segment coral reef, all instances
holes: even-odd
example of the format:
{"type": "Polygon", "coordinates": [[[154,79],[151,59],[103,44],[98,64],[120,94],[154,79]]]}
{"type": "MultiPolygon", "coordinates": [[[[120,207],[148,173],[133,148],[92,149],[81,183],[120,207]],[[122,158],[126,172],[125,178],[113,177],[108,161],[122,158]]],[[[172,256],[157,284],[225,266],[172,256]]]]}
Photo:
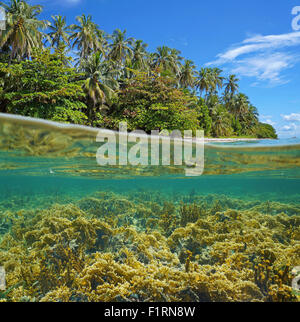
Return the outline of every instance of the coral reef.
{"type": "Polygon", "coordinates": [[[165,195],[159,193],[131,192],[126,195],[102,191],[80,200],[64,204],[54,204],[47,208],[0,211],[0,265],[6,269],[7,291],[0,294],[0,301],[58,301],[62,302],[127,301],[189,301],[193,302],[210,301],[266,301],[270,302],[299,301],[299,297],[292,289],[292,268],[300,265],[300,205],[294,204],[289,206],[279,202],[244,201],[217,195],[198,195],[194,193],[189,196],[165,195]]]}

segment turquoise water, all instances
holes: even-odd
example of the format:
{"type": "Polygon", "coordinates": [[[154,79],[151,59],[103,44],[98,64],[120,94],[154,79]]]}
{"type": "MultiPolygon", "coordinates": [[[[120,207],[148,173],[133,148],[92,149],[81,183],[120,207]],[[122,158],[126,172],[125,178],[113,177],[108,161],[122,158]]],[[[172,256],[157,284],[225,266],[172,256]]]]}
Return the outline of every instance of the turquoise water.
{"type": "Polygon", "coordinates": [[[216,142],[210,143],[210,145],[221,146],[238,146],[242,147],[246,145],[247,146],[265,147],[286,146],[295,145],[299,145],[300,141],[300,139],[296,137],[291,138],[271,139],[257,139],[259,140],[252,139],[250,140],[244,139],[240,141],[234,142],[216,142]]]}
{"type": "Polygon", "coordinates": [[[184,175],[184,167],[169,166],[112,166],[100,167],[96,161],[96,152],[100,145],[96,141],[97,131],[82,127],[70,127],[34,120],[9,117],[0,114],[0,242],[0,264],[6,268],[9,286],[14,287],[5,300],[22,301],[34,300],[63,301],[109,301],[113,300],[140,301],[256,301],[297,301],[297,296],[291,287],[292,275],[287,275],[290,269],[300,264],[300,238],[299,225],[300,203],[300,139],[251,141],[230,143],[211,143],[205,145],[205,167],[203,176],[189,178],[184,175]],[[108,261],[114,274],[104,268],[96,274],[96,266],[108,261]],[[126,261],[119,253],[124,247],[134,256],[126,261]],[[123,233],[132,226],[132,238],[125,242],[123,233]],[[112,232],[106,245],[98,240],[107,234],[107,230],[112,232]],[[136,269],[135,280],[121,270],[136,269]],[[24,273],[18,266],[27,262],[30,269],[24,273]],[[59,245],[65,249],[72,242],[75,246],[68,252],[60,250],[59,245]],[[50,285],[44,281],[46,275],[52,278],[50,285]],[[73,227],[78,217],[82,220],[82,224],[73,227]],[[141,241],[145,241],[145,248],[136,248],[141,241]],[[148,241],[156,235],[156,246],[148,241]],[[237,211],[239,215],[230,218],[231,211],[237,211]],[[259,272],[258,264],[265,268],[265,273],[259,272]],[[91,274],[106,275],[99,280],[91,274]],[[103,232],[103,224],[111,226],[103,232]],[[265,251],[274,254],[264,257],[265,251]],[[280,275],[286,268],[287,276],[280,275]],[[164,280],[166,284],[159,284],[158,280],[164,280]],[[152,277],[152,282],[148,284],[147,279],[152,277]],[[166,287],[171,283],[175,288],[166,287]],[[179,232],[184,235],[178,239],[179,232]],[[158,255],[164,249],[164,255],[158,255]],[[219,278],[226,284],[220,284],[219,278]],[[111,256],[110,263],[106,256],[111,256]]]}

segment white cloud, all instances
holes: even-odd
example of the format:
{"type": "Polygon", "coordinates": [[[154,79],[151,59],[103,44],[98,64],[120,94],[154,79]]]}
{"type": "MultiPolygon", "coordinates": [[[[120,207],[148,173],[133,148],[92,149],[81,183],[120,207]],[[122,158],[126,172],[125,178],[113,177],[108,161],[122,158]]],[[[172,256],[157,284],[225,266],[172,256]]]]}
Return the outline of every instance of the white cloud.
{"type": "Polygon", "coordinates": [[[277,132],[280,138],[281,137],[299,137],[300,135],[300,124],[298,123],[299,124],[293,123],[291,123],[287,125],[283,125],[278,128],[277,132]]]}
{"type": "Polygon", "coordinates": [[[273,126],[275,126],[277,123],[272,120],[272,116],[270,115],[261,115],[260,117],[262,122],[265,123],[269,124],[273,126]]]}
{"type": "Polygon", "coordinates": [[[260,82],[262,81],[266,81],[270,83],[270,85],[275,85],[289,82],[280,75],[283,71],[294,66],[295,63],[299,61],[299,55],[294,53],[288,53],[284,50],[288,47],[300,46],[300,32],[294,32],[292,33],[277,35],[266,35],[268,36],[257,35],[246,39],[242,42],[232,47],[226,51],[217,55],[217,59],[207,64],[208,65],[228,65],[231,72],[241,76],[254,77],[260,82]]]}
{"type": "Polygon", "coordinates": [[[300,113],[293,113],[289,115],[282,115],[283,119],[289,122],[300,122],[300,113]]]}
{"type": "Polygon", "coordinates": [[[281,72],[284,70],[293,66],[295,61],[295,57],[284,53],[276,53],[272,54],[261,54],[253,57],[249,57],[241,60],[237,60],[234,67],[232,67],[231,72],[239,75],[251,77],[256,77],[260,81],[269,81],[272,85],[279,84],[289,82],[281,77],[281,72]]]}
{"type": "Polygon", "coordinates": [[[278,129],[278,134],[284,136],[299,136],[300,134],[300,113],[290,113],[292,114],[285,115],[281,115],[281,116],[284,121],[284,122],[278,129]]]}
{"type": "Polygon", "coordinates": [[[290,123],[292,124],[282,126],[280,129],[280,131],[288,132],[293,133],[298,133],[300,130],[300,126],[294,123],[290,123]]]}
{"type": "Polygon", "coordinates": [[[300,45],[300,32],[295,32],[291,33],[278,35],[271,35],[265,36],[259,35],[249,38],[245,39],[242,43],[237,45],[223,53],[217,55],[218,59],[208,64],[221,64],[233,61],[242,55],[247,54],[258,52],[263,52],[269,49],[276,49],[280,48],[300,45]]]}
{"type": "Polygon", "coordinates": [[[284,131],[290,131],[295,129],[295,127],[290,125],[286,125],[282,127],[281,130],[284,131]]]}
{"type": "Polygon", "coordinates": [[[273,126],[275,126],[277,123],[269,119],[266,119],[264,122],[273,126]]]}

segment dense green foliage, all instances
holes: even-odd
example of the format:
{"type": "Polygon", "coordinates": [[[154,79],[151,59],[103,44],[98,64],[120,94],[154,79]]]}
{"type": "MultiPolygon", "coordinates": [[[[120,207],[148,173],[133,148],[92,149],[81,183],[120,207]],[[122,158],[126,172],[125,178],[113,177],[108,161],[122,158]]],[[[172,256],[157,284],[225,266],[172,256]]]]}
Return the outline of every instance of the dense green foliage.
{"type": "Polygon", "coordinates": [[[107,122],[115,120],[122,121],[127,121],[129,129],[142,129],[148,132],[152,130],[195,130],[199,128],[199,122],[197,118],[197,113],[195,108],[197,105],[197,98],[189,93],[176,88],[172,85],[173,81],[167,78],[158,75],[154,73],[150,76],[145,73],[136,73],[134,78],[126,80],[118,92],[118,97],[117,101],[112,107],[113,112],[103,119],[107,122]]]}
{"type": "Polygon", "coordinates": [[[257,137],[260,138],[272,138],[276,139],[277,137],[276,131],[274,129],[270,124],[260,123],[259,122],[257,133],[257,137]]]}
{"type": "Polygon", "coordinates": [[[7,66],[7,64],[0,63],[0,73],[2,80],[2,88],[0,92],[0,111],[35,117],[67,122],[78,123],[84,122],[87,118],[84,112],[87,108],[84,103],[85,99],[85,95],[82,88],[82,82],[78,81],[78,75],[73,68],[68,67],[62,62],[60,53],[50,54],[49,49],[42,52],[37,52],[32,55],[32,60],[26,60],[7,66]]]}
{"type": "Polygon", "coordinates": [[[11,0],[9,4],[0,3],[7,10],[7,29],[0,34],[0,111],[43,118],[52,120],[118,129],[120,121],[127,121],[129,130],[140,129],[150,132],[152,130],[190,130],[203,129],[207,136],[221,137],[232,136],[247,136],[263,138],[268,137],[276,138],[276,132],[271,125],[259,123],[257,109],[250,102],[247,96],[239,92],[238,78],[234,75],[224,76],[219,68],[201,68],[198,72],[194,63],[181,57],[179,51],[165,46],[159,47],[155,53],[146,52],[147,45],[141,40],[126,37],[126,31],[115,30],[111,36],[99,29],[90,16],[83,15],[76,18],[77,24],[67,25],[66,18],[58,15],[52,17],[52,22],[39,20],[38,16],[42,10],[42,6],[32,6],[22,0],[11,0]],[[75,59],[68,57],[70,50],[77,51],[75,59]]]}

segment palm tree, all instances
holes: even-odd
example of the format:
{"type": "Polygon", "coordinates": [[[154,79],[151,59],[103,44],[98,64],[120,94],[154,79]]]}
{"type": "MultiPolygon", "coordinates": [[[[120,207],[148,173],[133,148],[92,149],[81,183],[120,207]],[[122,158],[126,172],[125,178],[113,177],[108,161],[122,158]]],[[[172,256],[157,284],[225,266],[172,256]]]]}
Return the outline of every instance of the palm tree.
{"type": "Polygon", "coordinates": [[[235,103],[234,96],[235,98],[235,93],[238,92],[239,86],[238,84],[239,80],[235,75],[231,75],[227,78],[227,82],[224,84],[225,88],[224,94],[223,97],[224,103],[228,111],[234,111],[235,109],[234,105],[235,103]]]}
{"type": "Polygon", "coordinates": [[[155,68],[156,53],[150,52],[149,52],[146,59],[147,64],[149,67],[148,74],[151,75],[151,73],[155,68]]]}
{"type": "Polygon", "coordinates": [[[206,101],[207,97],[207,95],[211,90],[212,85],[213,87],[211,73],[212,75],[212,69],[210,68],[201,68],[201,70],[195,74],[197,75],[195,85],[200,91],[200,97],[202,97],[202,93],[205,91],[206,92],[205,99],[206,101]]]}
{"type": "Polygon", "coordinates": [[[249,109],[249,114],[250,112],[253,116],[253,119],[256,119],[258,122],[259,118],[259,114],[258,110],[254,105],[250,104],[249,109]]]}
{"type": "Polygon", "coordinates": [[[143,43],[143,41],[141,40],[136,40],[133,49],[132,68],[138,70],[143,71],[148,69],[147,57],[147,53],[146,49],[148,45],[143,43]]]}
{"type": "Polygon", "coordinates": [[[210,73],[211,83],[211,87],[210,92],[213,93],[217,91],[218,90],[222,89],[223,85],[224,77],[221,76],[222,70],[221,70],[218,68],[213,68],[210,73]]]}
{"type": "Polygon", "coordinates": [[[180,70],[179,67],[179,55],[178,57],[179,52],[178,51],[173,49],[173,50],[166,46],[161,46],[163,47],[158,47],[156,52],[152,55],[152,67],[155,69],[160,69],[160,71],[167,72],[171,72],[173,75],[177,76],[180,70]]]}
{"type": "Polygon", "coordinates": [[[219,99],[218,95],[214,94],[215,95],[211,95],[207,96],[207,98],[205,102],[208,108],[210,116],[212,116],[217,109],[221,106],[220,97],[219,99]]]}
{"type": "Polygon", "coordinates": [[[100,28],[96,28],[97,46],[97,51],[101,52],[105,58],[107,55],[108,48],[108,44],[107,37],[108,37],[104,31],[99,29],[100,28]]]}
{"type": "Polygon", "coordinates": [[[95,114],[98,109],[101,112],[105,112],[109,107],[111,100],[114,95],[114,90],[118,89],[118,83],[114,77],[114,71],[109,64],[109,61],[105,61],[102,52],[97,52],[91,55],[88,59],[82,61],[79,70],[85,73],[86,79],[84,83],[83,88],[87,96],[89,109],[88,113],[90,122],[91,121],[92,123],[95,119],[95,114]]]}
{"type": "Polygon", "coordinates": [[[238,90],[239,88],[239,84],[238,86],[239,79],[235,76],[237,75],[230,75],[227,79],[227,83],[224,84],[225,88],[225,95],[228,96],[229,94],[229,98],[232,99],[235,94],[238,90]]]}
{"type": "Polygon", "coordinates": [[[258,115],[259,117],[258,111],[256,107],[250,104],[246,113],[242,115],[242,118],[241,123],[243,128],[243,132],[246,134],[254,134],[256,126],[258,125],[259,121],[258,115]]]}
{"type": "Polygon", "coordinates": [[[212,115],[213,123],[213,131],[216,137],[226,136],[230,135],[232,131],[231,124],[231,118],[229,113],[225,110],[223,106],[219,105],[213,112],[213,117],[212,115]]]}
{"type": "Polygon", "coordinates": [[[179,75],[179,83],[181,87],[185,88],[192,87],[194,84],[195,80],[194,76],[195,72],[195,66],[193,62],[194,61],[188,60],[187,59],[181,69],[181,71],[179,75]]]}
{"type": "Polygon", "coordinates": [[[123,67],[123,62],[128,58],[132,59],[133,51],[131,47],[134,43],[134,39],[132,38],[126,38],[126,30],[122,31],[118,29],[116,29],[113,33],[112,37],[113,43],[109,45],[110,51],[108,55],[109,58],[114,61],[118,64],[120,68],[123,67]]]}
{"type": "Polygon", "coordinates": [[[104,51],[103,44],[103,37],[99,38],[103,33],[98,29],[98,25],[93,22],[91,15],[87,16],[83,14],[81,16],[75,17],[79,24],[74,24],[69,27],[72,32],[71,37],[70,35],[69,40],[73,42],[72,48],[78,47],[80,54],[80,60],[87,59],[90,54],[94,51],[104,51]]]}
{"type": "Polygon", "coordinates": [[[233,104],[229,105],[231,106],[231,108],[230,112],[234,115],[236,119],[241,119],[243,115],[249,112],[249,105],[250,105],[248,97],[244,94],[240,93],[234,97],[233,100],[233,104]]]}
{"type": "Polygon", "coordinates": [[[51,32],[48,33],[48,36],[51,46],[57,48],[63,44],[68,46],[69,44],[69,34],[70,30],[68,26],[66,24],[66,17],[62,17],[61,15],[57,15],[55,16],[51,16],[53,21],[52,20],[52,24],[49,27],[51,31],[51,32]]]}
{"type": "Polygon", "coordinates": [[[170,55],[172,63],[175,67],[175,73],[177,76],[180,72],[180,70],[181,62],[184,58],[180,56],[181,54],[181,52],[179,50],[171,48],[170,51],[170,55]]]}
{"type": "Polygon", "coordinates": [[[21,59],[30,57],[34,47],[39,48],[43,46],[42,42],[45,35],[39,30],[47,28],[49,22],[45,20],[40,20],[36,17],[42,12],[42,7],[39,5],[30,6],[27,2],[20,0],[11,0],[10,4],[8,5],[0,1],[0,5],[4,7],[7,13],[7,28],[2,32],[0,42],[0,48],[9,46],[11,49],[9,64],[14,58],[21,59]]]}

